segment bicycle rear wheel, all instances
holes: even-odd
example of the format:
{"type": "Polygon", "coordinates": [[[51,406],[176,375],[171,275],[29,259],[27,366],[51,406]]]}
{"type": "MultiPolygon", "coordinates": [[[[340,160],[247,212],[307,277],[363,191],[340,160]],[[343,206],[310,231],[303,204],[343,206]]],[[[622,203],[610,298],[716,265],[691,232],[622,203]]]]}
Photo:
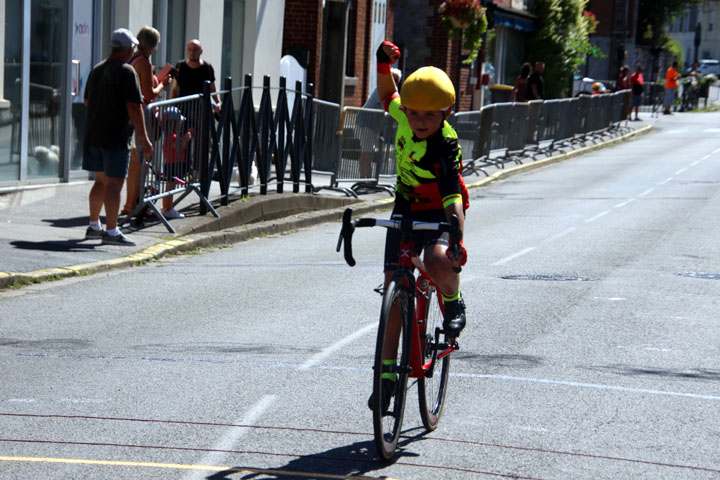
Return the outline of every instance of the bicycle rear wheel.
{"type": "MultiPolygon", "coordinates": [[[[401,431],[404,412],[409,370],[409,360],[411,340],[411,311],[408,291],[395,280],[392,280],[385,290],[382,306],[377,338],[374,367],[372,409],[375,441],[378,452],[384,460],[390,460],[395,452],[401,431]],[[399,329],[399,338],[395,365],[391,365],[393,359],[384,358],[383,354],[396,336],[394,334],[395,329],[399,329]],[[397,373],[397,379],[391,392],[387,391],[393,382],[383,381],[382,373],[397,373]],[[383,400],[393,393],[391,400],[388,408],[384,409],[383,400]],[[394,317],[395,323],[391,323],[391,316],[394,317]]],[[[392,344],[389,350],[395,350],[392,344]]]]}
{"type": "MultiPolygon", "coordinates": [[[[424,427],[429,431],[436,429],[442,413],[448,382],[450,363],[450,356],[448,355],[437,361],[430,376],[421,377],[418,381],[418,386],[420,413],[424,427]]],[[[422,350],[423,364],[431,361],[436,350],[443,350],[446,345],[436,345],[441,341],[439,333],[437,339],[435,335],[436,327],[441,329],[443,325],[443,314],[441,308],[442,299],[435,287],[431,285],[428,289],[425,316],[425,324],[426,328],[425,335],[422,339],[422,350]]]]}

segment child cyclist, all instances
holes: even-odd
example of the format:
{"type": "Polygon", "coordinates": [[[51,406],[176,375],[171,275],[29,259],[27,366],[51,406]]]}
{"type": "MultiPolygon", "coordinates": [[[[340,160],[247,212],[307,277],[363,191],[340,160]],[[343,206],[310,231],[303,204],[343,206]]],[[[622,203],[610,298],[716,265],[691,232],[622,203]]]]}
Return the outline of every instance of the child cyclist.
{"type": "MultiPolygon", "coordinates": [[[[397,170],[396,196],[392,215],[423,222],[450,222],[452,215],[457,215],[462,232],[464,228],[464,211],[469,206],[467,192],[461,173],[461,155],[456,133],[446,120],[455,101],[455,91],[451,81],[445,72],[434,67],[422,67],[406,78],[399,95],[390,70],[401,54],[397,46],[389,42],[384,42],[377,50],[377,91],[384,108],[398,124],[395,143],[397,170]]],[[[458,259],[450,251],[448,234],[436,232],[418,232],[416,236],[416,251],[424,250],[423,260],[428,273],[442,292],[445,310],[443,327],[447,336],[457,337],[465,326],[465,306],[460,293],[459,267],[465,264],[468,255],[461,242],[458,259]]],[[[398,265],[401,232],[391,229],[387,232],[384,261],[385,285],[389,282],[398,265]]],[[[389,341],[383,353],[384,363],[395,364],[397,356],[397,341],[389,341]]],[[[390,385],[382,390],[391,394],[383,399],[383,405],[388,405],[394,388],[390,385]]],[[[396,382],[396,373],[383,373],[384,382],[396,382]]],[[[389,336],[399,338],[399,321],[396,328],[389,327],[389,336]]],[[[372,396],[369,404],[372,409],[372,396]]]]}

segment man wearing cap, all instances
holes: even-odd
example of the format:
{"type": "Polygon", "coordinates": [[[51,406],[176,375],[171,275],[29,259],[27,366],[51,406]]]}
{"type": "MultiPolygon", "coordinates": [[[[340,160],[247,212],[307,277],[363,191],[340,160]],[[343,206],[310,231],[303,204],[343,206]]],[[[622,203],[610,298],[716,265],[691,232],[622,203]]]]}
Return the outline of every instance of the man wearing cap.
{"type": "Polygon", "coordinates": [[[151,156],[153,148],[147,134],[142,107],[143,99],[137,75],[133,67],[126,63],[131,57],[138,41],[128,29],[122,28],[113,31],[110,42],[111,50],[108,58],[96,65],[91,71],[87,81],[84,101],[88,110],[83,158],[83,169],[94,172],[96,177],[89,196],[90,224],[86,232],[86,239],[101,239],[104,245],[132,246],[136,244],[121,233],[117,226],[123,184],[127,174],[130,155],[129,142],[134,130],[137,145],[142,146],[143,156],[151,156]],[[101,229],[100,214],[104,204],[106,217],[106,230],[101,229]]]}

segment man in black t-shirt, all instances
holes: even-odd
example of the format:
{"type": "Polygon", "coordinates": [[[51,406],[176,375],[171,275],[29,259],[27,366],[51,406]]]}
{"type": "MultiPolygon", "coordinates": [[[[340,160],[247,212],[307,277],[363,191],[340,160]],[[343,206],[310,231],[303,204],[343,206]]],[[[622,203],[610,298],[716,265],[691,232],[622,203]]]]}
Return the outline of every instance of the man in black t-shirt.
{"type": "Polygon", "coordinates": [[[544,81],[542,76],[545,66],[544,62],[536,62],[534,71],[529,77],[526,89],[526,100],[539,100],[543,99],[543,93],[544,81]]]}
{"type": "Polygon", "coordinates": [[[151,156],[154,148],[147,135],[142,106],[143,99],[137,75],[133,67],[126,63],[130,58],[138,41],[126,28],[114,30],[110,40],[111,52],[107,59],[96,65],[89,74],[85,90],[84,101],[87,111],[83,157],[83,169],[95,172],[95,181],[89,195],[90,224],[86,231],[86,239],[101,239],[103,244],[112,245],[131,246],[136,245],[121,233],[117,227],[122,188],[127,174],[130,156],[129,141],[134,129],[137,145],[142,146],[144,156],[151,156]],[[104,205],[106,216],[106,231],[101,227],[100,213],[104,205]]]}
{"type": "Polygon", "coordinates": [[[211,81],[210,90],[214,93],[213,97],[215,101],[213,106],[215,113],[219,113],[221,105],[220,98],[216,90],[214,69],[211,64],[201,59],[200,57],[203,51],[199,40],[195,39],[187,43],[186,52],[187,58],[177,63],[175,80],[171,89],[170,98],[174,98],[197,94],[203,92],[203,85],[206,80],[211,81]]]}

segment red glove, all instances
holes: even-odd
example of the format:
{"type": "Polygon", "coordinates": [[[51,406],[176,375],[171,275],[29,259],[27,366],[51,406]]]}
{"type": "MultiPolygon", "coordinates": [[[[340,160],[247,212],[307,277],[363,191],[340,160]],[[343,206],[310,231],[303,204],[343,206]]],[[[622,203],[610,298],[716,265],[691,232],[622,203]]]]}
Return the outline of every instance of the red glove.
{"type": "Polygon", "coordinates": [[[377,63],[377,72],[380,74],[390,74],[391,65],[395,63],[400,58],[401,54],[399,48],[391,42],[384,41],[379,47],[376,53],[377,63]]]}
{"type": "Polygon", "coordinates": [[[464,266],[467,261],[467,252],[463,244],[463,241],[461,240],[458,245],[458,255],[456,260],[455,252],[455,248],[447,248],[446,254],[450,261],[453,262],[457,261],[460,266],[464,266]]]}

